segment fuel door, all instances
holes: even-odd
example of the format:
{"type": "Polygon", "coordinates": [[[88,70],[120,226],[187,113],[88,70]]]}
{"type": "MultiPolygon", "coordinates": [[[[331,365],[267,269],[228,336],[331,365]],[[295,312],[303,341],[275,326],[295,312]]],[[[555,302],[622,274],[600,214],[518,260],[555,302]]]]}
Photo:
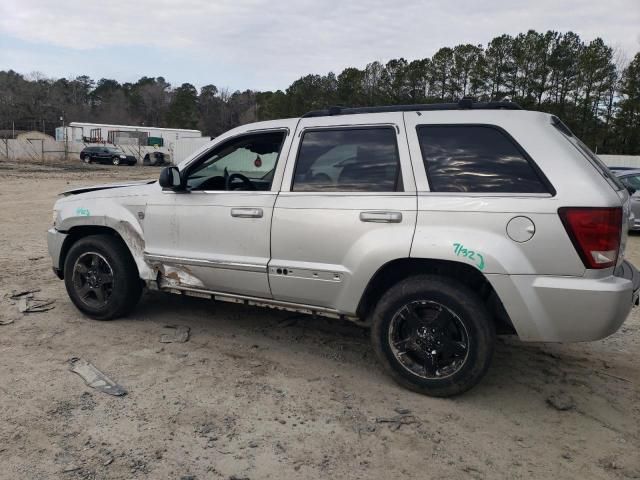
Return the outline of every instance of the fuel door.
{"type": "Polygon", "coordinates": [[[523,216],[516,216],[509,221],[506,228],[506,232],[509,238],[516,242],[521,243],[528,241],[535,235],[535,225],[530,218],[523,216]]]}

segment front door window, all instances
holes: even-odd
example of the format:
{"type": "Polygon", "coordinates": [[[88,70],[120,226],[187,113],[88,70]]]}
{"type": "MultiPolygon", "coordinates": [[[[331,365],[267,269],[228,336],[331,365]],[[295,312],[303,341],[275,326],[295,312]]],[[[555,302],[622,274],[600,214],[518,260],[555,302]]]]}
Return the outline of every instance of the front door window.
{"type": "Polygon", "coordinates": [[[215,148],[196,164],[188,169],[187,178],[187,188],[192,191],[266,191],[270,190],[278,157],[285,137],[284,131],[247,135],[227,141],[215,148]]]}

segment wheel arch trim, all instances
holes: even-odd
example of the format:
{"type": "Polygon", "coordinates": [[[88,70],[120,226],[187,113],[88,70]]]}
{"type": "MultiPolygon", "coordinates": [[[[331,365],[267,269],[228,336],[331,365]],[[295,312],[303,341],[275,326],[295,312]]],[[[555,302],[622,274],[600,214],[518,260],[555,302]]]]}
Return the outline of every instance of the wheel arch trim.
{"type": "Polygon", "coordinates": [[[473,266],[463,262],[430,258],[403,257],[394,259],[382,265],[370,279],[363,291],[356,312],[358,316],[364,320],[369,318],[376,302],[387,289],[398,282],[410,276],[425,274],[436,274],[459,281],[479,294],[496,322],[496,328],[503,333],[516,333],[512,322],[496,290],[485,274],[473,266]]]}

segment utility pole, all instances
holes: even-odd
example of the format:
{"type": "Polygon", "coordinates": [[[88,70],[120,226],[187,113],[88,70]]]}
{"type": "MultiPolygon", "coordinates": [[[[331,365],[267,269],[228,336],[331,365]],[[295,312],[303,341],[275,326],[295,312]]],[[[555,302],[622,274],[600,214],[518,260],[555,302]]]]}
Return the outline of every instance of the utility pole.
{"type": "Polygon", "coordinates": [[[64,146],[64,157],[65,161],[68,161],[68,139],[66,130],[65,125],[65,118],[64,116],[65,114],[63,109],[61,118],[60,119],[62,123],[62,127],[64,146]]]}

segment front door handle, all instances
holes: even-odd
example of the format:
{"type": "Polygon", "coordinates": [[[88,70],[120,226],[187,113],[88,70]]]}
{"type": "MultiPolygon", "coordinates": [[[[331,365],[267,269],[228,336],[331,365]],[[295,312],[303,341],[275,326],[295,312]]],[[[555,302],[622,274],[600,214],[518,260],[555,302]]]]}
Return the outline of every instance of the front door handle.
{"type": "Polygon", "coordinates": [[[260,208],[231,208],[231,216],[241,218],[259,218],[263,217],[263,210],[260,208]]]}
{"type": "Polygon", "coordinates": [[[362,222],[385,223],[400,223],[402,220],[402,212],[386,211],[365,211],[360,213],[360,219],[362,222]]]}

